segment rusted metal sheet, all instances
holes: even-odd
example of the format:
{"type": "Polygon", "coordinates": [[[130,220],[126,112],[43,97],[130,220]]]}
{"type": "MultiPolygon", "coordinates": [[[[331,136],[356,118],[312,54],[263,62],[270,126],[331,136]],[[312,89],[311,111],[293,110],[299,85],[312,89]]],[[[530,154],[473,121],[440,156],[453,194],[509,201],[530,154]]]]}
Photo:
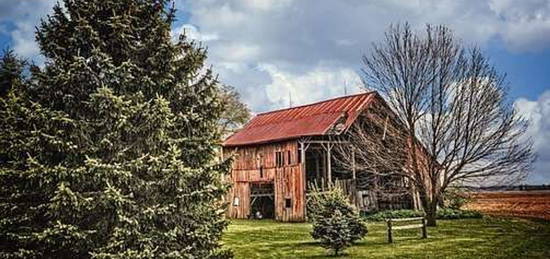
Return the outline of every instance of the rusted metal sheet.
{"type": "Polygon", "coordinates": [[[344,129],[350,126],[357,117],[359,113],[369,105],[375,93],[372,92],[346,96],[297,107],[290,108],[263,113],[257,115],[239,131],[225,140],[224,147],[256,144],[297,138],[305,136],[317,136],[324,135],[339,122],[344,118],[344,129]]]}

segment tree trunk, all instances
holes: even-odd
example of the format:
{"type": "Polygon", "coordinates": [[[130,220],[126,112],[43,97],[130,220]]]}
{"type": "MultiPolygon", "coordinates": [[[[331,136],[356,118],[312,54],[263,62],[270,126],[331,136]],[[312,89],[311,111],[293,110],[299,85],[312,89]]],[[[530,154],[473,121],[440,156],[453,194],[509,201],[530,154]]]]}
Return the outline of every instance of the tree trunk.
{"type": "Polygon", "coordinates": [[[433,227],[437,225],[436,221],[437,207],[437,202],[430,202],[428,206],[425,209],[426,216],[427,222],[427,226],[433,226],[433,227]]]}
{"type": "Polygon", "coordinates": [[[438,202],[439,199],[428,199],[432,195],[424,189],[420,198],[420,201],[422,205],[422,208],[426,216],[427,224],[427,226],[435,226],[437,225],[436,221],[436,217],[438,202]]]}

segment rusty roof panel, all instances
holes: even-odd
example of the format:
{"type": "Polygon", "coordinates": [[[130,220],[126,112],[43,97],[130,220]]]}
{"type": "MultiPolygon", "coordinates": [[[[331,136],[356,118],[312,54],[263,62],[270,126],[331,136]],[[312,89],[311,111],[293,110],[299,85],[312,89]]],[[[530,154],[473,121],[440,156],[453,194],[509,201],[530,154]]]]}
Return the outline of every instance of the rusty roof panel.
{"type": "Polygon", "coordinates": [[[347,117],[345,124],[345,128],[349,127],[357,117],[361,111],[369,104],[374,92],[341,97],[301,106],[262,113],[257,115],[250,121],[239,131],[227,138],[224,143],[224,146],[234,146],[256,144],[289,139],[298,138],[304,136],[312,136],[325,135],[343,115],[347,117]]]}

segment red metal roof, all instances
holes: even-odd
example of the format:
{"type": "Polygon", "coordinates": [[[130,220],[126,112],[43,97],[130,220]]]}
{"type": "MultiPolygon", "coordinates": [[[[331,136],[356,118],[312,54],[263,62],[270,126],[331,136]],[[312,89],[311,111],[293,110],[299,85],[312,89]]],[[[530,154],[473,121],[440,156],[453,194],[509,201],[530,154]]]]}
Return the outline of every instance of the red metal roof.
{"type": "Polygon", "coordinates": [[[347,129],[357,117],[362,110],[367,107],[375,93],[371,92],[341,97],[301,106],[262,113],[257,115],[250,121],[239,131],[227,138],[223,144],[225,146],[234,146],[256,144],[295,138],[306,136],[315,136],[324,135],[335,126],[334,124],[342,118],[345,118],[344,129],[347,129]]]}

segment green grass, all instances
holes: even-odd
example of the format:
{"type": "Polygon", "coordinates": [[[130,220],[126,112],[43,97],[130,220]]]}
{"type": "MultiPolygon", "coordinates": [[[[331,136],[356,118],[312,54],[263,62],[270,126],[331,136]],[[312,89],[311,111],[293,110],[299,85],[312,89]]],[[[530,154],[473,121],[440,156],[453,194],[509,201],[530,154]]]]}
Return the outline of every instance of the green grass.
{"type": "MultiPolygon", "coordinates": [[[[550,222],[545,222],[516,219],[485,218],[481,219],[439,220],[438,227],[428,229],[428,239],[420,239],[419,230],[402,230],[395,233],[393,244],[387,244],[385,223],[377,222],[368,224],[369,232],[366,238],[352,247],[345,250],[342,258],[496,258],[550,258],[550,222]]],[[[234,251],[236,258],[325,258],[330,257],[328,251],[318,246],[314,240],[310,238],[311,225],[307,223],[283,223],[266,220],[233,220],[223,238],[223,243],[234,251]]]]}

